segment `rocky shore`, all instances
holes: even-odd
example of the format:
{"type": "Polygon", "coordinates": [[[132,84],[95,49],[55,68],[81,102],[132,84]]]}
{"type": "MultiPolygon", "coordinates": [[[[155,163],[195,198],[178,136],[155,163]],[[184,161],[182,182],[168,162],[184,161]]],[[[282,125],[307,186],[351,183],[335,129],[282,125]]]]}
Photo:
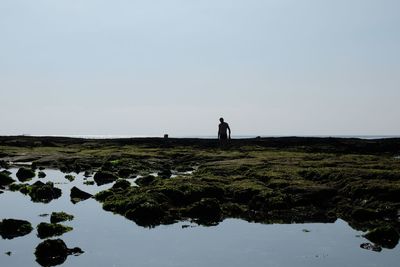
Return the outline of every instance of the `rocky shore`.
{"type": "MultiPolygon", "coordinates": [[[[379,246],[393,248],[399,241],[400,189],[400,139],[367,140],[340,138],[263,138],[232,140],[227,144],[221,145],[217,140],[205,139],[173,139],[151,138],[117,139],[81,139],[57,137],[0,137],[0,189],[20,191],[31,196],[32,201],[48,202],[60,196],[52,184],[37,183],[30,185],[23,183],[44,168],[58,168],[67,174],[66,179],[73,179],[73,173],[85,172],[85,176],[92,177],[97,185],[112,184],[111,188],[97,194],[93,197],[103,204],[104,209],[124,216],[141,226],[148,227],[188,220],[204,225],[215,225],[227,218],[240,218],[245,220],[265,223],[332,222],[339,218],[346,220],[352,227],[367,232],[366,237],[379,246]],[[17,182],[7,176],[7,169],[12,166],[22,167],[17,182]]],[[[76,190],[70,194],[72,199],[78,200],[92,196],[76,190]]]]}

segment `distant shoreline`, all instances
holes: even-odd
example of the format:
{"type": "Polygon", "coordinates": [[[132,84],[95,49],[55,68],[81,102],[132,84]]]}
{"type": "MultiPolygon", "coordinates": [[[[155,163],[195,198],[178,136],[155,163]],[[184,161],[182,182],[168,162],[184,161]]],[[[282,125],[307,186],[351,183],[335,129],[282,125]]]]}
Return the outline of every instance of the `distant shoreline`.
{"type": "MultiPolygon", "coordinates": [[[[272,138],[323,138],[346,139],[359,139],[368,140],[391,139],[395,139],[400,138],[400,135],[236,135],[238,136],[232,135],[232,139],[250,139],[261,138],[265,139],[272,138]]],[[[97,140],[105,139],[109,140],[120,139],[142,139],[163,138],[163,136],[151,135],[85,135],[33,135],[23,134],[21,135],[0,135],[0,138],[18,138],[22,137],[41,138],[61,138],[84,139],[99,139],[97,140]]],[[[217,139],[217,136],[207,135],[198,135],[176,136],[170,135],[169,138],[172,139],[202,139],[206,140],[213,139],[217,139]]]]}

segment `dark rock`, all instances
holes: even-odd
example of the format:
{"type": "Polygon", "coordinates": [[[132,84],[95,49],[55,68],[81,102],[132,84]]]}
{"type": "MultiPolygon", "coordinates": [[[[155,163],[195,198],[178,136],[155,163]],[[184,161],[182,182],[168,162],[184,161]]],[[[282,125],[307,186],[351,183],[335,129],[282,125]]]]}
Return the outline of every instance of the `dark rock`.
{"type": "Polygon", "coordinates": [[[118,172],[118,176],[122,178],[126,178],[130,177],[130,175],[134,172],[130,169],[126,168],[122,169],[121,168],[118,172]]]}
{"type": "Polygon", "coordinates": [[[353,219],[359,221],[363,221],[375,219],[379,217],[379,213],[373,210],[369,209],[359,208],[355,208],[357,209],[354,209],[351,215],[353,219]]]}
{"type": "Polygon", "coordinates": [[[0,185],[2,186],[11,184],[16,181],[10,177],[7,173],[7,172],[2,171],[4,172],[0,172],[0,185]]]}
{"type": "Polygon", "coordinates": [[[17,178],[22,182],[28,181],[34,177],[35,177],[35,172],[31,169],[25,168],[23,167],[19,169],[16,174],[17,178]]]}
{"type": "Polygon", "coordinates": [[[30,185],[30,190],[28,193],[31,198],[33,202],[39,202],[48,203],[54,199],[55,199],[59,198],[62,194],[62,193],[61,189],[54,187],[54,185],[52,182],[48,182],[45,184],[39,181],[36,181],[31,187],[30,185]]]}
{"type": "Polygon", "coordinates": [[[12,219],[4,219],[4,220],[0,222],[0,235],[1,235],[3,239],[11,239],[29,234],[33,229],[31,225],[28,221],[12,219]]]}
{"type": "Polygon", "coordinates": [[[115,183],[112,187],[112,189],[125,189],[131,186],[130,182],[122,179],[120,179],[115,182],[115,183]]]}
{"type": "Polygon", "coordinates": [[[83,184],[88,185],[93,185],[96,183],[93,181],[84,181],[83,184]]]}
{"type": "Polygon", "coordinates": [[[141,177],[136,179],[135,182],[137,185],[142,186],[147,186],[153,184],[157,179],[157,177],[150,175],[146,175],[148,176],[141,177]]]}
{"type": "Polygon", "coordinates": [[[222,215],[222,211],[219,202],[215,199],[205,198],[198,202],[194,203],[192,207],[191,206],[187,212],[187,215],[192,218],[196,218],[201,224],[213,224],[216,222],[220,221],[222,215]]]}
{"type": "Polygon", "coordinates": [[[10,167],[8,163],[9,162],[3,161],[5,160],[0,160],[0,168],[8,169],[10,167]]]}
{"type": "Polygon", "coordinates": [[[109,183],[111,183],[117,180],[118,179],[116,175],[110,172],[106,171],[98,171],[94,176],[94,180],[98,186],[103,185],[109,183]]]}
{"type": "Polygon", "coordinates": [[[91,177],[92,176],[92,172],[90,171],[85,171],[84,173],[84,177],[91,177]]]}
{"type": "Polygon", "coordinates": [[[46,240],[41,243],[36,247],[35,251],[36,261],[42,266],[54,266],[59,265],[65,262],[66,258],[70,255],[78,255],[84,252],[79,248],[75,248],[69,249],[64,242],[60,239],[56,239],[54,240],[46,240]]]}
{"type": "Polygon", "coordinates": [[[368,250],[377,252],[381,252],[382,251],[382,247],[381,246],[369,243],[364,243],[360,245],[360,249],[361,248],[368,250]]]}
{"type": "Polygon", "coordinates": [[[70,197],[71,198],[71,202],[75,204],[81,201],[88,199],[92,197],[92,195],[86,192],[81,190],[78,188],[74,186],[71,190],[70,197]]]}
{"type": "Polygon", "coordinates": [[[42,239],[43,239],[54,236],[59,236],[63,234],[72,230],[74,228],[66,226],[65,226],[61,224],[53,223],[47,223],[41,222],[37,227],[38,237],[42,239]]]}
{"type": "Polygon", "coordinates": [[[42,178],[46,177],[46,173],[42,172],[44,171],[39,171],[38,174],[38,178],[42,178]]]}
{"type": "Polygon", "coordinates": [[[70,221],[73,220],[74,216],[66,213],[64,212],[52,212],[50,219],[50,222],[53,223],[57,223],[66,221],[70,221]]]}
{"type": "Polygon", "coordinates": [[[172,174],[171,170],[169,169],[165,169],[163,170],[162,170],[158,172],[158,176],[162,178],[170,178],[172,174]]]}
{"type": "Polygon", "coordinates": [[[393,227],[389,226],[382,226],[374,229],[365,234],[364,237],[372,242],[385,248],[387,248],[392,249],[396,247],[399,241],[399,234],[393,227]]]}

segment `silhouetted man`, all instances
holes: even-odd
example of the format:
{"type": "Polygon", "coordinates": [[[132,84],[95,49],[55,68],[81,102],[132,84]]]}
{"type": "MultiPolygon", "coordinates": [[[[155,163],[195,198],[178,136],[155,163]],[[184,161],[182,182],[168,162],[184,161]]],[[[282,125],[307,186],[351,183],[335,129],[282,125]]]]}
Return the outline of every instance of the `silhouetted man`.
{"type": "Polygon", "coordinates": [[[228,138],[228,136],[230,140],[231,138],[231,130],[228,124],[229,123],[224,122],[224,119],[222,118],[220,118],[220,122],[219,126],[218,135],[219,140],[227,140],[228,138]],[[227,133],[227,132],[228,131],[229,133],[229,137],[227,133]]]}

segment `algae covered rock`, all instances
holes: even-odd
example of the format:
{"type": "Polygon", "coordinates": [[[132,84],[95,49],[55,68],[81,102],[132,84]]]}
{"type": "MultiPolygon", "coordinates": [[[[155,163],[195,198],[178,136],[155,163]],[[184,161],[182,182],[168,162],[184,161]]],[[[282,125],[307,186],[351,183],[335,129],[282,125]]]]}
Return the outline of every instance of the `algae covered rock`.
{"type": "Polygon", "coordinates": [[[52,182],[48,182],[45,184],[39,181],[38,181],[33,184],[33,185],[29,187],[29,193],[28,193],[31,198],[33,202],[39,202],[48,203],[53,200],[59,198],[62,194],[62,193],[61,189],[54,187],[54,185],[52,182]]]}
{"type": "Polygon", "coordinates": [[[67,247],[64,241],[60,239],[55,239],[53,240],[46,240],[41,243],[36,247],[35,252],[36,260],[40,265],[45,266],[54,266],[59,265],[65,262],[65,261],[69,255],[79,255],[85,253],[81,249],[76,247],[71,249],[67,247]]]}
{"type": "Polygon", "coordinates": [[[400,236],[396,229],[390,226],[382,226],[374,229],[365,234],[364,237],[372,242],[385,248],[387,248],[392,249],[396,247],[399,241],[400,236]]]}
{"type": "Polygon", "coordinates": [[[29,234],[33,229],[31,224],[27,221],[23,220],[11,219],[5,219],[0,222],[0,235],[1,235],[3,239],[11,239],[29,234]]]}
{"type": "Polygon", "coordinates": [[[126,189],[131,186],[130,182],[122,179],[120,179],[115,182],[115,183],[112,187],[112,189],[116,190],[117,189],[122,189],[122,190],[126,189]]]}
{"type": "Polygon", "coordinates": [[[15,180],[11,178],[7,172],[3,171],[1,172],[0,173],[0,186],[3,186],[11,184],[14,182],[15,182],[15,180]]]}
{"type": "Polygon", "coordinates": [[[75,180],[75,176],[70,174],[66,175],[65,174],[65,178],[71,182],[75,180]]]}
{"type": "Polygon", "coordinates": [[[109,183],[111,183],[117,180],[118,178],[116,175],[111,172],[107,171],[98,171],[94,176],[94,180],[98,186],[103,185],[109,183]]]}
{"type": "Polygon", "coordinates": [[[75,204],[81,201],[83,201],[92,197],[92,195],[86,192],[81,190],[78,188],[74,186],[71,190],[70,196],[71,200],[71,202],[75,204]]]}
{"type": "Polygon", "coordinates": [[[59,236],[63,234],[72,230],[73,230],[73,228],[68,226],[65,226],[61,224],[53,223],[47,223],[41,222],[37,227],[38,237],[42,239],[43,239],[54,236],[59,236]]]}
{"type": "Polygon", "coordinates": [[[17,171],[16,175],[18,179],[22,182],[28,181],[29,180],[35,177],[36,174],[35,173],[32,169],[22,167],[17,171]]]}
{"type": "Polygon", "coordinates": [[[57,223],[66,221],[70,221],[74,219],[74,216],[66,213],[64,212],[52,212],[50,219],[50,222],[53,223],[57,223]]]}
{"type": "Polygon", "coordinates": [[[148,176],[141,177],[136,179],[135,183],[140,186],[147,186],[153,184],[157,179],[158,178],[152,175],[146,175],[148,176]]]}

